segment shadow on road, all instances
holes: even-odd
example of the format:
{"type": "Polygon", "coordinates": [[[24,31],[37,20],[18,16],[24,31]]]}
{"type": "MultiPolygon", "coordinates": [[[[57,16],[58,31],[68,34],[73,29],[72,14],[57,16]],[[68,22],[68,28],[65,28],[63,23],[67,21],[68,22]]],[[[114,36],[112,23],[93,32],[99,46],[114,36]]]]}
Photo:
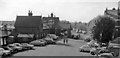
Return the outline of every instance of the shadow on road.
{"type": "Polygon", "coordinates": [[[109,55],[101,55],[101,58],[115,58],[109,55]]]}

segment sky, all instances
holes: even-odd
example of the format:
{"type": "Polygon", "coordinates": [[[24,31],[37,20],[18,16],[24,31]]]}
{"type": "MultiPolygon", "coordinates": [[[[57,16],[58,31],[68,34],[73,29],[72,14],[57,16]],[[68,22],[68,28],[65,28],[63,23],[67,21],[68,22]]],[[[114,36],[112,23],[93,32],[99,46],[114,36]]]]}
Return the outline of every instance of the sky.
{"type": "Polygon", "coordinates": [[[49,13],[53,13],[56,16],[60,18],[60,20],[65,20],[73,22],[80,22],[78,21],[84,22],[88,22],[94,18],[95,17],[99,15],[103,15],[104,13],[104,11],[107,7],[108,9],[117,8],[118,6],[118,1],[120,0],[0,0],[0,20],[10,21],[14,21],[16,20],[16,16],[27,16],[28,14],[28,10],[31,10],[33,12],[33,16],[37,16],[35,15],[40,16],[40,15],[44,16],[47,16],[51,14],[49,13]]]}

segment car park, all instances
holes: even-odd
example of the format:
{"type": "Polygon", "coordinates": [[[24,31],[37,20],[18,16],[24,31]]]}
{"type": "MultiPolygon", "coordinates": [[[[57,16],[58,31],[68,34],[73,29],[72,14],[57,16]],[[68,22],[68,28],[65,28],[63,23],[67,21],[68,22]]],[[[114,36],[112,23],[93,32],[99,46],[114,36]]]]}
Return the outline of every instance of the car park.
{"type": "Polygon", "coordinates": [[[42,39],[38,40],[36,40],[29,43],[35,46],[45,46],[46,45],[46,41],[42,39]]]}

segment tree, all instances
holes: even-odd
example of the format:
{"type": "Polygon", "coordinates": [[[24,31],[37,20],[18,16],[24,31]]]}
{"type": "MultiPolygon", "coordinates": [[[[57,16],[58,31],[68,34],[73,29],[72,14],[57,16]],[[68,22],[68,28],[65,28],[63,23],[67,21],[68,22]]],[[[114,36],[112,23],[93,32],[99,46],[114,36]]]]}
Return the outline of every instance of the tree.
{"type": "Polygon", "coordinates": [[[114,19],[111,18],[106,16],[99,16],[94,19],[97,19],[96,23],[95,21],[95,25],[92,30],[93,35],[93,39],[96,40],[101,43],[107,43],[113,39],[113,35],[115,26],[115,22],[114,19]]]}

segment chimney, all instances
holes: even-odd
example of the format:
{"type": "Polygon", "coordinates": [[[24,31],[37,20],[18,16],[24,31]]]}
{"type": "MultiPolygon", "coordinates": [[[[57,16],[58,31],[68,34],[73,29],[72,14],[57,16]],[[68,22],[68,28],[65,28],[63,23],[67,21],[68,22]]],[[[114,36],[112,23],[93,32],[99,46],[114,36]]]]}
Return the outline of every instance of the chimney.
{"type": "Polygon", "coordinates": [[[114,7],[112,10],[116,10],[114,7]]]}
{"type": "Polygon", "coordinates": [[[29,10],[28,15],[28,16],[32,16],[33,15],[32,11],[29,10]]]}
{"type": "Polygon", "coordinates": [[[53,13],[51,13],[51,17],[53,17],[53,13]]]}

